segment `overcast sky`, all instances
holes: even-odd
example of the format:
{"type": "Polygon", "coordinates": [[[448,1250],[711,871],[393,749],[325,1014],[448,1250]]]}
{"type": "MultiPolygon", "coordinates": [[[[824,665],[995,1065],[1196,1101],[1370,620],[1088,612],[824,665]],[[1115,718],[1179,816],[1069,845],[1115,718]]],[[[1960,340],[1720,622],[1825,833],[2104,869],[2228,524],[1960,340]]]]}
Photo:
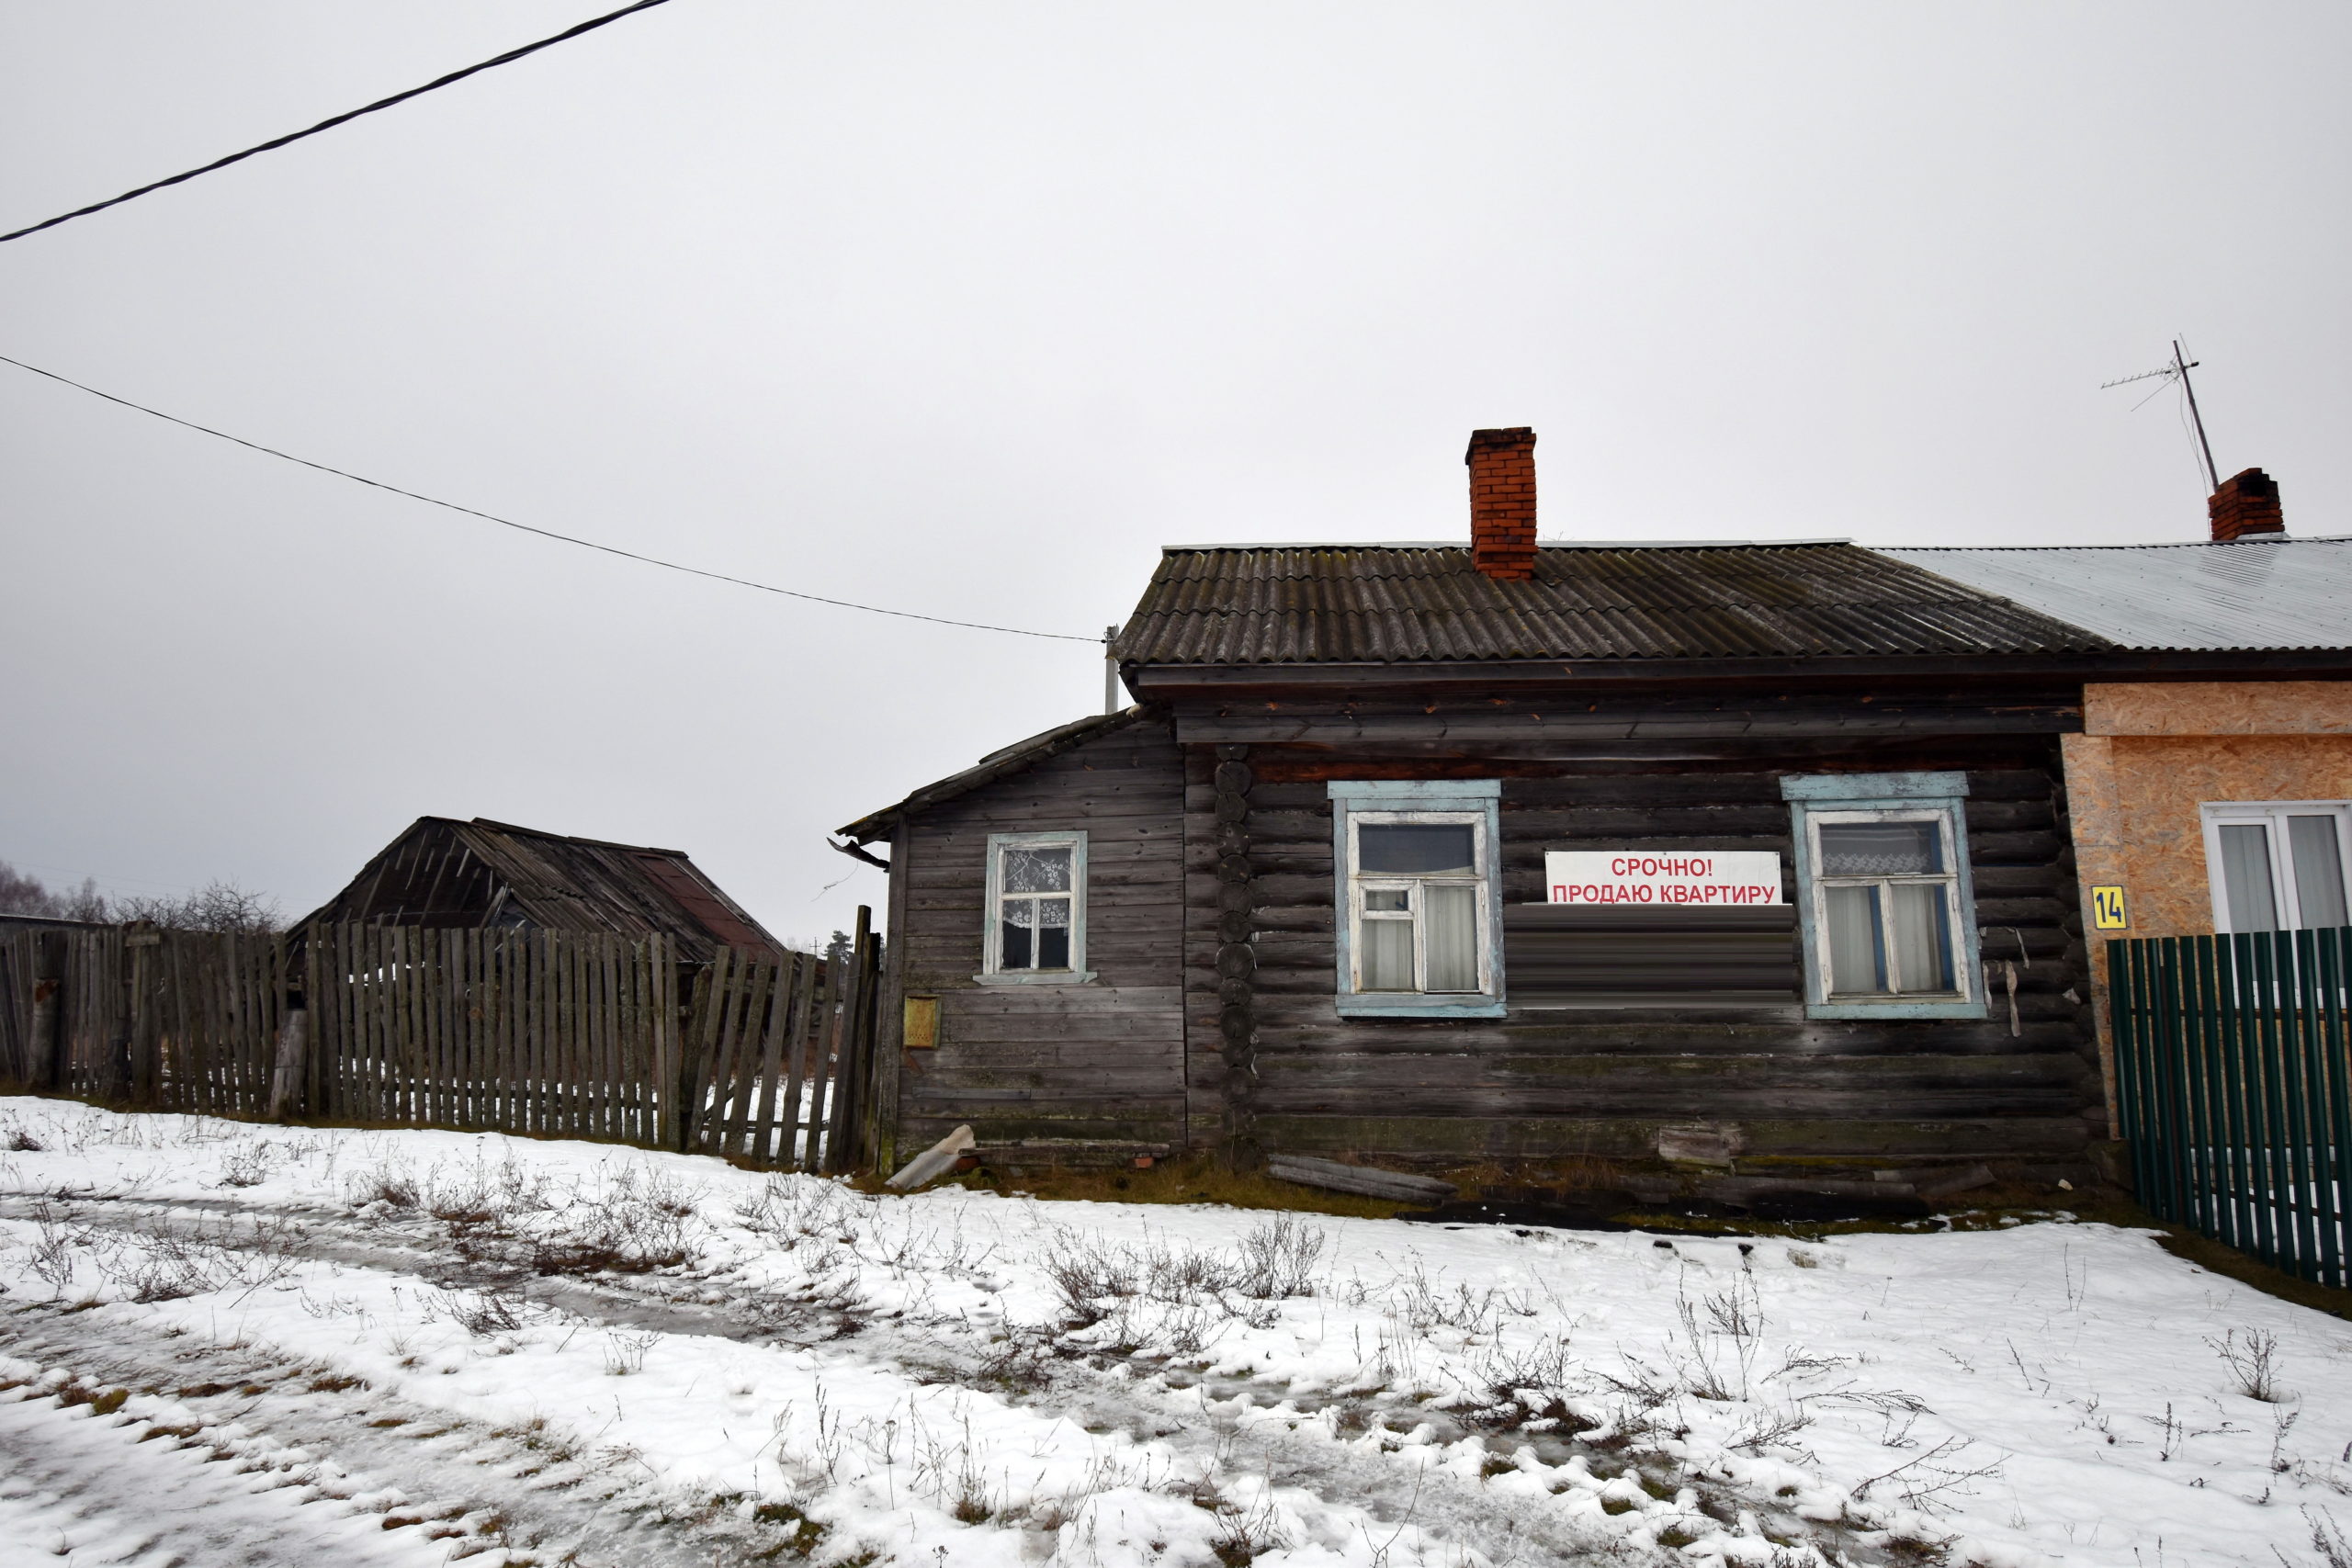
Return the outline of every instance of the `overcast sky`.
{"type": "MultiPolygon", "coordinates": [[[[1461,537],[1464,444],[1476,425],[1535,425],[1547,537],[1853,536],[1870,544],[2092,543],[2199,537],[2203,491],[2172,393],[2099,389],[2188,337],[2220,468],[2267,467],[2295,533],[2351,533],[2352,6],[2314,5],[858,4],[681,0],[344,130],[0,249],[0,352],[325,463],[524,521],[825,595],[1087,637],[1125,617],[1164,542],[1461,537]]],[[[826,850],[825,831],[1102,700],[1097,648],[895,621],[693,580],[547,543],[224,446],[0,366],[1,856],[51,880],[164,892],[227,875],[306,910],[419,814],[478,816],[687,851],[779,935],[814,938],[883,897],[883,877],[826,850]]],[[[0,2],[0,231],[113,194],[553,32],[612,3],[0,2]]]]}

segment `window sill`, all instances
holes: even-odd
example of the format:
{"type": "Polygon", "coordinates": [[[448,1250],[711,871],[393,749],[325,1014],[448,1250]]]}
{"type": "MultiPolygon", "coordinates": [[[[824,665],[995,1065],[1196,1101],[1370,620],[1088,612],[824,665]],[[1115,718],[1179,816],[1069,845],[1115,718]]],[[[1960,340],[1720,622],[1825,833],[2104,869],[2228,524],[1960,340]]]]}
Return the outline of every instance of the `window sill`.
{"type": "Polygon", "coordinates": [[[974,983],[983,986],[1057,986],[1064,987],[1091,984],[1097,978],[1095,972],[1088,971],[1063,970],[992,973],[977,974],[972,976],[974,983]]]}
{"type": "Polygon", "coordinates": [[[1988,1005],[1982,1000],[1892,1001],[1880,1002],[1808,1002],[1804,1012],[1809,1019],[1904,1020],[1981,1020],[1989,1016],[1988,1005]]]}
{"type": "Polygon", "coordinates": [[[1507,1011],[1504,1002],[1483,997],[1464,997],[1458,1000],[1439,997],[1410,997],[1400,994],[1393,997],[1346,995],[1336,997],[1336,1009],[1340,1017],[1433,1018],[1502,1018],[1507,1011]]]}

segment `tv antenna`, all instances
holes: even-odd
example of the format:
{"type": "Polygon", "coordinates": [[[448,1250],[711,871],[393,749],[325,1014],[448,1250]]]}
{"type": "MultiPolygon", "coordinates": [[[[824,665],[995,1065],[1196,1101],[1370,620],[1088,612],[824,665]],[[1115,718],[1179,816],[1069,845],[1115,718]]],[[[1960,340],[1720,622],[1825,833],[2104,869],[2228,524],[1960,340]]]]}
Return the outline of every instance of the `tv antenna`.
{"type": "Polygon", "coordinates": [[[2188,372],[2202,362],[2187,360],[2181,341],[2177,336],[2172,342],[2173,358],[2169,365],[2146,372],[2102,384],[2102,389],[2158,378],[2168,383],[2177,379],[2184,390],[2211,491],[2220,490],[2218,476],[2188,372]]]}

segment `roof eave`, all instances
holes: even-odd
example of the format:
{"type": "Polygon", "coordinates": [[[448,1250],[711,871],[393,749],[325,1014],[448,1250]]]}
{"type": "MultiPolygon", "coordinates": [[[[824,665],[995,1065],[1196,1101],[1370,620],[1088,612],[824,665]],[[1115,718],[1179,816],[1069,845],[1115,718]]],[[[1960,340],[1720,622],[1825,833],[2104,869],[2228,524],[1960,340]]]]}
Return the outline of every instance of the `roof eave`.
{"type": "Polygon", "coordinates": [[[1145,707],[1135,706],[1113,713],[1092,716],[1060,726],[990,755],[978,764],[918,789],[900,801],[834,830],[837,836],[861,845],[890,835],[907,814],[950,801],[1147,716],[1145,707]]]}
{"type": "Polygon", "coordinates": [[[2226,677],[2264,679],[2352,677],[2352,649],[2175,650],[2109,649],[2062,652],[1910,654],[1859,656],[1709,658],[1218,664],[1137,663],[1129,668],[1129,683],[1141,695],[1163,701],[1191,691],[1374,685],[1436,685],[1515,683],[1736,683],[1792,679],[1834,680],[1894,675],[1932,676],[2006,682],[2037,675],[2085,680],[2102,676],[2167,680],[2226,677]]]}

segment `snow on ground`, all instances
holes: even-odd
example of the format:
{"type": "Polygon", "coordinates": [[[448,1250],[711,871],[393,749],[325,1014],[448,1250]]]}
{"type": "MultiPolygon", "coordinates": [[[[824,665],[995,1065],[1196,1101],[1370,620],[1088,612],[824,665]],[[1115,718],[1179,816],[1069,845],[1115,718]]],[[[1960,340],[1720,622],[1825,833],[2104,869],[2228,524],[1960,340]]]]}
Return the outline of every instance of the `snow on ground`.
{"type": "Polygon", "coordinates": [[[1469,1565],[1553,1562],[2119,1564],[2324,1562],[2312,1536],[2352,1522],[2352,1327],[2173,1259],[2143,1235],[2057,1219],[2002,1230],[1747,1241],[1413,1224],[1160,1205],[1058,1204],[949,1190],[874,1199],[818,1178],[760,1176],[702,1158],[494,1135],[273,1128],[10,1098],[0,1121],[0,1562],[95,1563],[709,1563],[1469,1565]]]}

